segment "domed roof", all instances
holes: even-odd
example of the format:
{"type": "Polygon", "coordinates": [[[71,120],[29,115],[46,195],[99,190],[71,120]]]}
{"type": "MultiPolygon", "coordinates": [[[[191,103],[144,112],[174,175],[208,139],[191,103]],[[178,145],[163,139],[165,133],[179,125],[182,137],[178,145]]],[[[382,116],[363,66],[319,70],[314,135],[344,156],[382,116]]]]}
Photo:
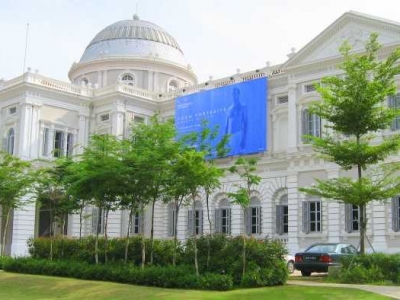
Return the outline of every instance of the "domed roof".
{"type": "Polygon", "coordinates": [[[135,13],[133,20],[125,20],[114,23],[108,26],[98,33],[89,44],[81,58],[80,63],[116,56],[123,57],[140,57],[159,58],[165,60],[184,66],[188,65],[187,64],[182,51],[174,38],[162,28],[150,22],[141,20],[135,13]]]}

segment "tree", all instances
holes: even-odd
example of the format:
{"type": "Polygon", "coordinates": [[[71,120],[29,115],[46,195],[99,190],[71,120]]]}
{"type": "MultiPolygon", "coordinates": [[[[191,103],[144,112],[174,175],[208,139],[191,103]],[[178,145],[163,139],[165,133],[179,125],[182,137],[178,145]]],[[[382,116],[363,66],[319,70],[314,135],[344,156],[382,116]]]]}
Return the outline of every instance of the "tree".
{"type": "MultiPolygon", "coordinates": [[[[254,174],[257,170],[256,166],[259,158],[249,158],[239,157],[236,161],[234,165],[229,168],[229,172],[236,174],[244,181],[244,185],[242,184],[238,184],[238,190],[233,193],[228,193],[229,198],[231,198],[233,203],[241,206],[243,213],[243,218],[246,213],[246,209],[249,207],[251,199],[251,194],[253,186],[258,185],[261,181],[261,177],[254,174]]],[[[246,223],[244,219],[242,231],[243,245],[242,253],[243,275],[244,277],[246,270],[246,223]]]]}
{"type": "Polygon", "coordinates": [[[140,172],[141,187],[146,195],[145,197],[151,202],[151,222],[150,245],[150,263],[153,264],[154,225],[154,214],[156,201],[160,200],[166,193],[166,183],[168,172],[171,162],[177,154],[179,148],[178,144],[175,140],[175,127],[173,121],[169,120],[163,123],[159,120],[159,116],[155,115],[151,119],[149,124],[139,124],[132,127],[132,137],[133,151],[135,152],[137,172],[140,172]]]}
{"type": "Polygon", "coordinates": [[[107,229],[108,225],[108,215],[110,211],[117,209],[119,200],[118,197],[121,193],[124,182],[121,178],[123,168],[122,159],[122,152],[121,141],[116,137],[112,135],[93,135],[88,146],[84,150],[78,161],[71,166],[69,173],[71,174],[68,181],[72,183],[70,187],[72,191],[78,191],[81,199],[91,199],[90,203],[94,205],[98,210],[97,218],[95,226],[95,257],[96,265],[99,261],[98,256],[98,242],[99,234],[101,230],[100,225],[104,214],[104,234],[105,240],[104,251],[105,263],[107,263],[108,239],[107,229]]]}
{"type": "Polygon", "coordinates": [[[211,129],[208,125],[208,121],[203,120],[201,126],[201,131],[197,134],[193,135],[192,140],[192,145],[198,145],[198,149],[204,152],[206,165],[205,174],[205,180],[203,186],[202,185],[205,195],[207,211],[207,216],[210,232],[207,241],[208,246],[207,257],[207,269],[209,266],[211,249],[212,227],[212,223],[210,215],[209,202],[211,194],[220,187],[220,180],[224,174],[224,169],[220,168],[215,165],[215,158],[220,158],[226,156],[229,151],[226,147],[229,139],[229,135],[225,135],[219,140],[217,140],[219,131],[219,127],[217,126],[211,129]]]}
{"type": "MultiPolygon", "coordinates": [[[[121,209],[127,210],[129,213],[129,219],[127,227],[127,238],[125,248],[125,261],[127,264],[128,258],[128,254],[130,239],[129,239],[132,226],[132,220],[136,213],[142,216],[144,215],[145,208],[149,203],[147,192],[145,185],[147,182],[147,172],[146,167],[141,159],[140,151],[135,147],[136,143],[141,139],[129,141],[128,140],[122,141],[124,145],[124,150],[122,154],[122,162],[125,169],[121,172],[122,176],[122,180],[124,183],[120,191],[121,195],[121,202],[120,200],[121,209]]],[[[144,268],[146,260],[146,251],[144,230],[141,231],[142,260],[141,267],[144,268]]],[[[143,228],[144,222],[143,216],[140,220],[141,222],[140,227],[143,228]]]]}
{"type": "Polygon", "coordinates": [[[181,177],[182,191],[188,192],[186,193],[188,194],[182,197],[189,197],[192,207],[192,217],[191,215],[192,222],[191,227],[192,225],[194,248],[194,260],[196,275],[199,276],[198,260],[198,256],[197,241],[195,205],[197,197],[201,187],[205,185],[207,173],[207,165],[205,161],[205,152],[195,149],[191,147],[187,146],[180,154],[176,162],[176,171],[180,173],[181,177]]]}
{"type": "Polygon", "coordinates": [[[16,157],[4,152],[0,152],[0,202],[2,213],[2,221],[5,218],[3,233],[1,237],[1,256],[5,256],[5,248],[10,217],[12,210],[17,209],[26,204],[26,200],[22,198],[29,193],[34,182],[34,177],[30,175],[29,168],[30,170],[30,163],[23,161],[16,157]]]}
{"type": "Polygon", "coordinates": [[[46,162],[49,165],[38,170],[35,175],[37,179],[37,183],[35,187],[37,195],[37,200],[40,205],[49,209],[50,218],[49,218],[50,256],[51,261],[53,257],[53,239],[55,235],[55,229],[54,227],[55,223],[59,223],[61,230],[61,234],[64,234],[65,230],[65,220],[68,215],[73,212],[76,208],[70,197],[68,196],[66,183],[64,179],[67,174],[67,168],[69,159],[61,157],[54,161],[46,162]]]}
{"type": "Polygon", "coordinates": [[[320,152],[326,159],[332,161],[345,170],[357,169],[357,178],[343,177],[327,180],[316,180],[316,186],[311,188],[300,188],[301,192],[358,206],[360,211],[359,225],[360,229],[360,252],[365,254],[365,239],[367,222],[366,215],[366,205],[373,200],[385,200],[396,195],[399,191],[400,181],[394,174],[398,169],[398,165],[377,165],[385,160],[389,155],[398,151],[400,147],[400,136],[397,134],[385,137],[379,144],[373,143],[374,132],[388,128],[394,117],[399,116],[399,111],[391,108],[387,108],[384,104],[388,96],[394,95],[396,91],[394,76],[400,73],[398,62],[400,55],[400,48],[389,55],[386,60],[378,61],[377,56],[380,46],[377,40],[378,34],[371,34],[363,54],[350,54],[351,47],[345,42],[340,49],[344,58],[341,67],[345,72],[345,77],[327,77],[322,79],[321,84],[317,86],[317,91],[321,94],[322,102],[314,103],[310,108],[310,112],[319,116],[327,121],[329,132],[320,137],[308,136],[316,151],[320,152]]]}

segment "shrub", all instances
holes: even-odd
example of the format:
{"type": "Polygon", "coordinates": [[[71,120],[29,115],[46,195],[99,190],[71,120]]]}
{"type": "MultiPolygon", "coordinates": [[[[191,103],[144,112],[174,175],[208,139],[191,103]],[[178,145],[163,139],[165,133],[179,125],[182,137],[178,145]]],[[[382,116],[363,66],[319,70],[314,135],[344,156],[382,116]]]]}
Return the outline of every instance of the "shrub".
{"type": "Polygon", "coordinates": [[[7,260],[4,265],[5,270],[11,272],[57,276],[71,277],[80,279],[109,281],[161,287],[170,288],[204,289],[207,290],[230,290],[233,286],[233,280],[229,275],[207,274],[198,277],[194,274],[193,269],[185,266],[175,267],[171,266],[167,267],[152,266],[142,269],[133,265],[117,264],[100,264],[96,265],[85,263],[66,261],[55,261],[41,260],[29,258],[16,258],[7,260]]]}
{"type": "MultiPolygon", "coordinates": [[[[229,275],[234,285],[257,286],[267,286],[284,284],[288,275],[283,259],[286,249],[281,243],[270,240],[263,240],[248,238],[246,242],[246,255],[247,265],[246,270],[250,272],[246,278],[242,278],[242,248],[243,242],[241,237],[231,237],[224,235],[214,235],[212,236],[202,236],[197,239],[199,270],[201,274],[229,275]],[[208,251],[211,252],[208,260],[208,251]]],[[[60,237],[53,239],[53,259],[94,264],[94,237],[90,236],[81,239],[60,237]]],[[[173,254],[173,240],[154,240],[153,266],[171,266],[173,254]]],[[[113,238],[108,241],[108,264],[120,264],[124,262],[126,238],[113,238]]],[[[49,259],[50,253],[50,238],[38,238],[29,240],[29,252],[34,259],[49,259]]],[[[193,240],[189,238],[184,248],[179,241],[177,252],[177,266],[194,266],[194,253],[193,240]]],[[[129,250],[128,260],[137,266],[141,264],[141,237],[136,236],[129,238],[129,250]]],[[[169,275],[163,275],[164,270],[154,269],[154,281],[160,280],[157,286],[168,285],[169,275]]],[[[181,279],[184,287],[191,287],[196,280],[189,276],[190,272],[185,272],[181,279]]],[[[78,276],[97,279],[96,270],[88,267],[78,276]]],[[[99,262],[104,264],[104,238],[99,238],[99,262]]],[[[150,241],[146,238],[146,262],[148,266],[150,256],[150,241]]],[[[149,275],[139,273],[135,275],[146,284],[154,285],[146,281],[149,275]]],[[[121,277],[120,270],[112,269],[114,273],[109,276],[121,277]]],[[[147,267],[145,272],[153,272],[151,268],[147,267]]],[[[51,272],[59,273],[59,271],[52,270],[51,272]]],[[[229,286],[229,283],[223,285],[229,286]]],[[[226,279],[218,279],[224,281],[226,279]]]]}
{"type": "Polygon", "coordinates": [[[398,274],[400,273],[400,254],[393,254],[376,253],[372,254],[344,257],[341,261],[341,268],[335,274],[331,274],[330,278],[339,282],[352,283],[374,283],[386,280],[392,281],[394,283],[399,283],[400,278],[398,274]]]}

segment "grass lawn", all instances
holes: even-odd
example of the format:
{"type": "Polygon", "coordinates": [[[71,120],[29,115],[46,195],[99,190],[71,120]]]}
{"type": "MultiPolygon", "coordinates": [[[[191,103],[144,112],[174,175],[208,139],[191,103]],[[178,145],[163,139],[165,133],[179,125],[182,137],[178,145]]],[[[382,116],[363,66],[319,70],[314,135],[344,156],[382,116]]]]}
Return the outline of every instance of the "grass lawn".
{"type": "Polygon", "coordinates": [[[214,299],[212,300],[224,299],[231,300],[236,299],[244,300],[267,299],[271,300],[276,299],[304,300],[317,299],[361,299],[365,300],[369,299],[373,300],[386,299],[390,298],[362,291],[350,289],[304,287],[287,286],[251,289],[243,289],[226,292],[216,292],[187,290],[167,289],[137,286],[95,281],[88,281],[65,278],[31,275],[17,274],[4,272],[0,272],[0,299],[14,300],[15,299],[39,299],[43,300],[58,299],[82,299],[87,300],[94,299],[98,300],[109,299],[117,300],[132,299],[138,300],[143,299],[180,299],[184,300],[203,299],[214,299]]]}

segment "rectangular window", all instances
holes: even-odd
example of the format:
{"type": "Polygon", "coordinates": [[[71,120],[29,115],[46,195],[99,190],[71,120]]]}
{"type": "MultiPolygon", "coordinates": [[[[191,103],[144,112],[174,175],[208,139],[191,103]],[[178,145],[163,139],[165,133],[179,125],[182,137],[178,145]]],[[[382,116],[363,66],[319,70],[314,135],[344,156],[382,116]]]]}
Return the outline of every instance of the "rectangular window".
{"type": "Polygon", "coordinates": [[[314,232],[320,232],[322,231],[321,212],[321,202],[319,201],[304,201],[303,204],[303,232],[307,233],[314,232]]]}
{"type": "Polygon", "coordinates": [[[173,208],[169,208],[168,213],[168,236],[174,236],[175,232],[175,224],[176,210],[173,208]]]}
{"type": "Polygon", "coordinates": [[[400,231],[400,196],[399,196],[392,198],[392,230],[396,232],[400,231]]]}
{"type": "Polygon", "coordinates": [[[9,114],[12,115],[16,114],[17,110],[18,109],[14,106],[15,107],[10,107],[9,110],[9,114]]]}
{"type": "Polygon", "coordinates": [[[49,128],[44,128],[43,133],[42,155],[45,156],[49,155],[48,154],[49,140],[49,128]]]}
{"type": "Polygon", "coordinates": [[[108,114],[104,114],[100,115],[100,121],[103,122],[109,121],[110,117],[110,114],[106,113],[108,114]]]}
{"type": "MultiPolygon", "coordinates": [[[[321,136],[321,121],[320,117],[315,114],[311,114],[308,110],[309,109],[303,109],[302,114],[302,135],[309,135],[319,137],[321,136]]],[[[307,142],[307,139],[303,137],[303,142],[307,142]]]]}
{"type": "Polygon", "coordinates": [[[231,209],[229,208],[221,208],[215,210],[215,232],[220,233],[226,234],[230,234],[231,232],[231,209]]]}
{"type": "Polygon", "coordinates": [[[143,117],[138,116],[134,116],[134,120],[133,118],[134,124],[140,124],[145,123],[145,118],[143,117]]]}
{"type": "MultiPolygon", "coordinates": [[[[390,96],[388,99],[388,106],[393,109],[400,109],[400,94],[396,94],[395,96],[390,96]]],[[[392,121],[391,130],[394,131],[399,130],[400,128],[400,116],[398,116],[392,121]]]]}
{"type": "Polygon", "coordinates": [[[284,95],[286,96],[279,96],[277,99],[278,104],[283,104],[288,103],[288,95],[284,95]]]}
{"type": "Polygon", "coordinates": [[[142,217],[137,211],[132,217],[131,228],[131,232],[133,235],[137,235],[142,233],[142,217]]]}
{"type": "Polygon", "coordinates": [[[359,218],[360,214],[359,210],[359,206],[350,204],[345,204],[345,222],[346,232],[350,233],[354,231],[358,231],[359,229],[359,218]]]}
{"type": "Polygon", "coordinates": [[[306,93],[312,92],[316,91],[316,89],[314,85],[315,84],[308,84],[304,86],[305,92],[306,93]]]}
{"type": "Polygon", "coordinates": [[[246,233],[249,235],[256,235],[261,234],[261,207],[259,206],[253,206],[255,207],[250,207],[246,209],[246,215],[245,213],[247,220],[246,233]]]}
{"type": "Polygon", "coordinates": [[[105,211],[102,209],[98,207],[93,207],[92,210],[92,234],[96,235],[97,234],[104,234],[104,229],[105,222],[104,224],[105,211]]]}
{"type": "Polygon", "coordinates": [[[277,205],[276,208],[276,233],[280,235],[289,233],[288,232],[288,205],[277,205]]]}
{"type": "Polygon", "coordinates": [[[193,236],[195,232],[196,235],[202,235],[203,231],[203,211],[201,210],[196,210],[195,209],[194,214],[192,210],[188,210],[188,231],[189,235],[193,236]],[[194,218],[194,223],[193,220],[193,216],[194,218]],[[194,227],[195,230],[193,230],[194,227]]]}
{"type": "Polygon", "coordinates": [[[55,131],[54,140],[54,157],[59,157],[63,156],[64,152],[64,133],[61,131],[55,131]]]}

